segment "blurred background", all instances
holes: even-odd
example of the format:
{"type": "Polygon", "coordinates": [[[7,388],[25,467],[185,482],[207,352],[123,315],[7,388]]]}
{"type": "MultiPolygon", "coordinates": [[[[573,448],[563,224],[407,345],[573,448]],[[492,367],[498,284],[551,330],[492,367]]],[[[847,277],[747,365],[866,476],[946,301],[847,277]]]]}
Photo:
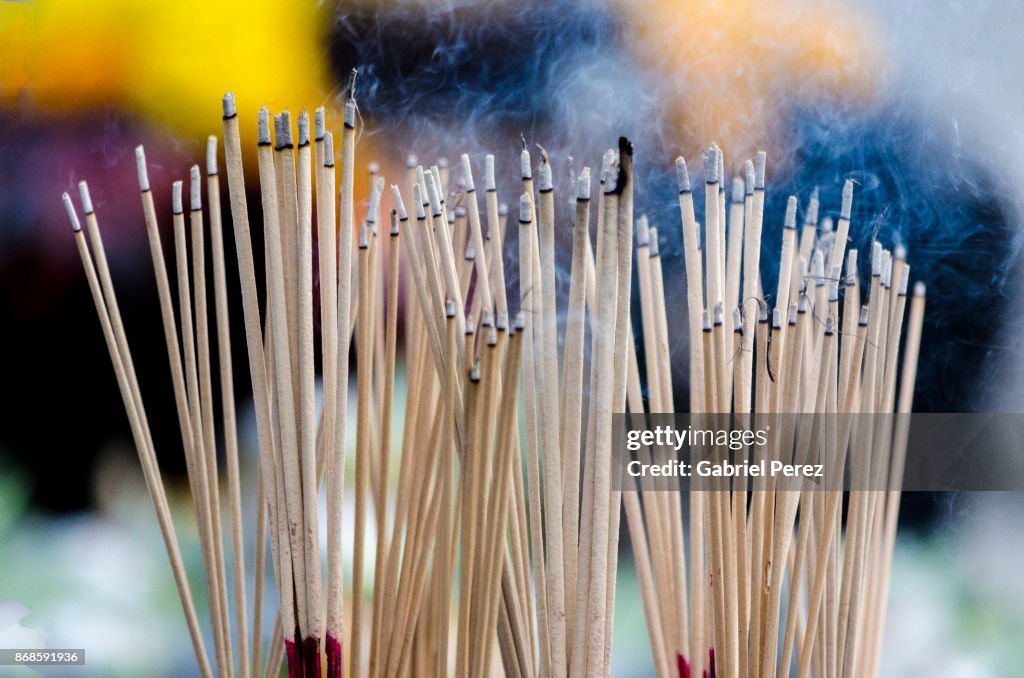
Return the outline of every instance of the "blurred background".
{"type": "MultiPolygon", "coordinates": [[[[1019,266],[1024,180],[1024,93],[1018,74],[1024,62],[1016,43],[1024,7],[1013,0],[819,3],[790,0],[720,0],[710,3],[634,0],[299,2],[279,0],[149,3],[127,0],[0,2],[0,361],[0,646],[86,647],[89,665],[74,675],[188,675],[194,663],[166,559],[59,194],[87,178],[101,223],[153,431],[191,574],[202,578],[135,175],[133,147],[145,143],[158,213],[170,215],[170,184],[201,159],[207,135],[220,133],[220,96],[236,93],[245,149],[254,152],[256,110],[327,106],[329,125],[338,126],[338,99],[351,68],[358,67],[363,123],[357,166],[379,161],[385,177],[398,177],[410,152],[429,162],[467,152],[497,154],[499,189],[512,196],[520,137],[543,145],[553,158],[557,186],[568,187],[571,167],[596,166],[602,151],[625,133],[637,148],[637,206],[659,227],[670,314],[677,402],[686,404],[685,294],[672,159],[682,153],[699,181],[699,149],[716,141],[724,150],[730,175],[758,148],[769,154],[765,243],[777,243],[785,196],[820,189],[824,215],[836,217],[843,178],[858,180],[850,245],[863,250],[872,236],[907,247],[914,278],[926,281],[930,296],[915,408],[931,412],[1024,411],[1024,295],[1019,266]]],[[[882,668],[884,675],[1016,676],[1024,665],[1024,497],[1006,494],[911,494],[904,498],[882,668]]],[[[652,675],[643,617],[628,550],[623,550],[616,609],[615,675],[652,675]]],[[[245,469],[252,472],[255,450],[244,360],[236,375],[245,469]]],[[[356,197],[366,194],[365,173],[357,180],[356,197]]],[[[236,356],[244,354],[244,338],[235,332],[236,356]]],[[[568,248],[558,254],[568,271],[568,248]]]]}

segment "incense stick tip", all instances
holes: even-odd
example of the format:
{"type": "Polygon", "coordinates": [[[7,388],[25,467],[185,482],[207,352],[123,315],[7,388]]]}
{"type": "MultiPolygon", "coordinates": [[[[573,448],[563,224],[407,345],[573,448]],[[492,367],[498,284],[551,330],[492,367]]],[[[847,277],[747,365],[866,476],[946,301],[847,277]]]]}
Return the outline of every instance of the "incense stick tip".
{"type": "Polygon", "coordinates": [[[520,162],[521,176],[523,180],[532,179],[532,173],[530,155],[525,143],[525,139],[523,139],[523,147],[520,156],[520,162]]]}
{"type": "Polygon", "coordinates": [[[758,151],[755,156],[754,163],[754,188],[763,190],[765,188],[766,166],[766,153],[763,151],[758,151]]]}
{"type": "Polygon", "coordinates": [[[201,188],[200,169],[197,164],[190,167],[190,207],[192,211],[202,210],[201,193],[201,188]]]}
{"type": "Polygon", "coordinates": [[[182,194],[183,182],[179,180],[172,183],[172,210],[174,214],[179,214],[183,213],[183,207],[182,194]]]}
{"type": "Polygon", "coordinates": [[[831,234],[834,230],[834,223],[831,217],[825,216],[821,221],[821,230],[823,234],[831,234]]]}
{"type": "Polygon", "coordinates": [[[398,216],[397,209],[393,208],[390,211],[390,236],[398,236],[400,232],[398,224],[398,216]]]}
{"type": "Polygon", "coordinates": [[[391,188],[393,199],[398,216],[401,221],[405,221],[408,219],[408,215],[399,187],[392,183],[391,188]]]}
{"type": "Polygon", "coordinates": [[[324,139],[326,131],[325,116],[325,106],[320,106],[314,110],[314,137],[316,141],[320,141],[324,139]]]}
{"type": "Polygon", "coordinates": [[[841,219],[849,220],[851,218],[852,210],[853,189],[854,183],[852,179],[847,179],[842,190],[842,199],[840,215],[841,219]]]}
{"type": "Polygon", "coordinates": [[[325,131],[323,139],[323,153],[324,167],[329,168],[333,168],[335,164],[335,158],[333,142],[333,134],[329,131],[325,131]]]}
{"type": "Polygon", "coordinates": [[[784,222],[784,228],[791,229],[796,229],[797,197],[791,195],[788,199],[784,222]]]}
{"type": "Polygon", "coordinates": [[[716,148],[712,147],[703,151],[703,164],[705,176],[705,180],[707,184],[716,184],[719,180],[718,171],[719,173],[719,162],[716,148]]]}
{"type": "Polygon", "coordinates": [[[586,201],[590,199],[591,195],[591,188],[590,171],[589,167],[584,167],[581,171],[577,179],[577,200],[586,201]]]}
{"type": "MultiPolygon", "coordinates": [[[[521,332],[525,330],[526,324],[526,320],[524,312],[521,310],[517,312],[514,321],[514,330],[517,332],[521,332]]],[[[918,283],[922,288],[923,290],[923,284],[918,283]]]]}
{"type": "Polygon", "coordinates": [[[475,191],[475,185],[473,179],[471,162],[468,154],[462,154],[460,157],[460,163],[462,175],[462,179],[465,184],[465,188],[466,192],[471,192],[475,191]]]}
{"type": "Polygon", "coordinates": [[[63,203],[67,212],[72,231],[76,233],[81,231],[81,225],[70,196],[66,191],[62,195],[63,203]]]}
{"type": "Polygon", "coordinates": [[[380,166],[379,162],[375,161],[371,161],[368,165],[368,171],[371,176],[374,176],[378,174],[380,170],[380,166]]]}
{"type": "Polygon", "coordinates": [[[819,203],[818,189],[816,186],[813,190],[809,200],[807,211],[805,215],[805,224],[810,225],[816,225],[818,221],[819,203]]]}
{"type": "Polygon", "coordinates": [[[434,216],[438,216],[442,215],[442,209],[439,186],[433,171],[425,173],[425,180],[427,191],[427,197],[434,216]]]}
{"type": "Polygon", "coordinates": [[[456,307],[454,299],[447,299],[445,303],[446,317],[450,319],[456,317],[456,307]]]}
{"type": "Polygon", "coordinates": [[[901,244],[897,244],[894,248],[893,253],[893,259],[901,261],[905,261],[907,252],[905,247],[901,244]]]}
{"type": "Polygon", "coordinates": [[[745,186],[743,178],[737,175],[737,176],[733,178],[732,185],[732,203],[743,203],[745,196],[745,186]]]}
{"type": "Polygon", "coordinates": [[[299,147],[308,146],[310,142],[309,115],[307,110],[301,110],[297,119],[298,137],[298,143],[299,147]]]}
{"type": "Polygon", "coordinates": [[[83,213],[87,216],[93,213],[94,210],[89,189],[86,181],[83,180],[78,183],[80,198],[82,203],[83,213]]]}
{"type": "Polygon", "coordinates": [[[872,241],[871,262],[871,276],[880,276],[882,272],[882,247],[879,241],[876,240],[872,241]]]}
{"type": "Polygon", "coordinates": [[[150,187],[144,149],[143,145],[138,145],[135,150],[137,170],[138,181],[141,192],[146,192],[150,190],[150,187]]]}
{"type": "Polygon", "coordinates": [[[406,169],[413,169],[417,166],[418,162],[417,155],[413,153],[409,153],[406,158],[406,169]]]}
{"type": "Polygon", "coordinates": [[[859,325],[864,326],[868,324],[869,315],[870,307],[866,304],[862,305],[858,322],[859,325]]]}
{"type": "Polygon", "coordinates": [[[649,258],[656,258],[660,256],[660,247],[658,235],[658,231],[656,227],[650,227],[648,236],[649,258]]]}
{"type": "Polygon", "coordinates": [[[712,325],[711,322],[711,315],[707,309],[702,310],[702,330],[705,332],[711,332],[712,325]]]}
{"type": "Polygon", "coordinates": [[[746,195],[752,195],[754,190],[755,182],[755,174],[754,165],[751,160],[746,160],[744,163],[744,179],[746,195]]]}
{"type": "Polygon", "coordinates": [[[636,245],[638,248],[647,247],[650,241],[649,224],[648,218],[646,214],[641,214],[636,222],[636,245]]]}
{"type": "Polygon", "coordinates": [[[530,197],[528,193],[523,193],[520,198],[519,207],[519,217],[520,223],[525,224],[531,223],[532,211],[532,206],[530,197]]]}
{"type": "Polygon", "coordinates": [[[675,161],[676,174],[677,178],[678,189],[680,193],[687,193],[691,191],[690,181],[685,160],[682,156],[678,156],[675,161]]]}
{"type": "Polygon", "coordinates": [[[222,99],[222,110],[223,118],[226,120],[234,118],[237,114],[235,98],[234,93],[229,91],[225,93],[222,99]]]}
{"type": "Polygon", "coordinates": [[[926,296],[926,288],[925,283],[919,281],[915,283],[913,290],[913,296],[922,298],[926,296]]]}
{"type": "Polygon", "coordinates": [[[742,317],[742,313],[739,307],[733,310],[733,320],[734,332],[742,334],[744,330],[742,317]]]}
{"type": "Polygon", "coordinates": [[[215,135],[210,135],[207,142],[206,157],[207,176],[216,176],[218,172],[217,154],[218,140],[215,135]]]}
{"type": "Polygon", "coordinates": [[[499,203],[499,216],[507,216],[509,211],[509,206],[506,202],[499,203]]]}
{"type": "Polygon", "coordinates": [[[907,294],[909,283],[910,266],[905,266],[902,270],[901,277],[899,285],[898,294],[904,296],[907,294]]]}
{"type": "Polygon", "coordinates": [[[275,116],[275,135],[276,149],[284,149],[292,147],[292,133],[290,112],[286,110],[275,116]]]}
{"type": "Polygon", "coordinates": [[[485,170],[484,174],[485,186],[485,190],[490,191],[496,190],[494,160],[494,154],[487,154],[485,157],[485,170]]]}
{"type": "Polygon", "coordinates": [[[269,110],[264,106],[259,110],[257,119],[258,133],[258,144],[262,146],[267,146],[271,144],[270,130],[269,125],[269,110]]]}
{"type": "Polygon", "coordinates": [[[724,321],[724,316],[723,307],[721,302],[717,302],[714,307],[713,312],[713,321],[714,325],[722,325],[724,321]]]}

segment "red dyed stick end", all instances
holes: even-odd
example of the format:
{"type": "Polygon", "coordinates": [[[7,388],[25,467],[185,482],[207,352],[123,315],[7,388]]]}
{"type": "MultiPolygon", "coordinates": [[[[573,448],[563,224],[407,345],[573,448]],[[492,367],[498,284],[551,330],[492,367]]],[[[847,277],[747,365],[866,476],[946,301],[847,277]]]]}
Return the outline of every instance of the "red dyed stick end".
{"type": "Polygon", "coordinates": [[[690,666],[683,654],[676,652],[676,658],[677,666],[679,674],[679,678],[691,678],[691,671],[690,666]]]}
{"type": "Polygon", "coordinates": [[[327,678],[343,678],[342,649],[340,641],[328,632],[325,642],[325,648],[327,659],[327,678]]]}
{"type": "Polygon", "coordinates": [[[288,678],[302,678],[302,666],[297,645],[294,640],[285,639],[284,643],[287,662],[287,670],[288,678]]]}
{"type": "Polygon", "coordinates": [[[310,636],[304,639],[302,647],[304,678],[320,678],[321,674],[320,645],[319,638],[310,636]]]}

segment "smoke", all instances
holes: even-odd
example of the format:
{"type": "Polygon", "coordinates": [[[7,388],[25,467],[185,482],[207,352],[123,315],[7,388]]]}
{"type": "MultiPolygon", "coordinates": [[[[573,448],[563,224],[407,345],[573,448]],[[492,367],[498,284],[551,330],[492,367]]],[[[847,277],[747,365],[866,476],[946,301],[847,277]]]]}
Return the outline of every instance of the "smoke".
{"type": "MultiPolygon", "coordinates": [[[[780,0],[764,6],[739,0],[723,3],[719,11],[648,0],[640,5],[610,1],[438,2],[418,1],[339,11],[330,42],[331,64],[340,83],[351,66],[360,67],[359,95],[367,132],[397,159],[415,151],[424,162],[469,151],[478,164],[484,152],[496,153],[501,198],[511,203],[518,192],[519,138],[544,145],[552,158],[558,195],[571,196],[568,156],[596,171],[601,152],[623,134],[635,143],[636,206],[659,230],[676,384],[685,384],[685,297],[679,216],[671,160],[679,152],[687,158],[695,186],[701,182],[700,147],[717,140],[726,151],[728,177],[755,148],[769,149],[768,198],[762,256],[765,290],[774,288],[785,199],[795,193],[803,206],[814,187],[821,192],[822,216],[837,217],[843,180],[857,180],[850,245],[866,253],[874,236],[886,246],[906,245],[913,278],[929,286],[929,306],[916,405],[932,412],[983,408],[977,383],[996,370],[992,347],[1004,339],[1012,300],[1020,296],[1014,268],[1019,248],[1020,162],[1013,167],[991,125],[1020,101],[1000,96],[991,74],[983,80],[988,99],[969,99],[970,60],[949,70],[950,45],[981,50],[977,37],[992,29],[992,18],[961,10],[974,23],[958,25],[940,10],[921,12],[923,2],[895,17],[880,5],[874,26],[867,19],[872,13],[780,0]],[[944,45],[934,39],[940,23],[945,37],[973,35],[944,45]],[[959,83],[964,103],[947,96],[952,83],[959,83]]],[[[559,293],[566,292],[572,209],[568,199],[558,201],[559,293]]],[[[516,257],[507,255],[507,268],[514,284],[516,257]]],[[[699,218],[703,210],[703,191],[695,191],[699,218]]],[[[1008,138],[1024,151],[1024,134],[1008,138]]]]}

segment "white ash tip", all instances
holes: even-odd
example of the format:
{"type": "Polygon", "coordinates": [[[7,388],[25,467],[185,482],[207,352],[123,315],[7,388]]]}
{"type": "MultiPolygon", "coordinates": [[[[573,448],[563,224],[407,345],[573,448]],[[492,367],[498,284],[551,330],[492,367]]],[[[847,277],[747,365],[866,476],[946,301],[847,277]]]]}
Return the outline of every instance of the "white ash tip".
{"type": "Polygon", "coordinates": [[[326,131],[325,118],[325,108],[322,105],[314,110],[314,136],[315,140],[320,141],[324,139],[326,131]]]}
{"type": "Polygon", "coordinates": [[[847,270],[848,284],[853,283],[849,278],[856,279],[857,271],[857,260],[858,250],[852,248],[847,254],[847,270]]]}
{"type": "Polygon", "coordinates": [[[326,131],[323,138],[323,161],[325,167],[333,167],[335,163],[335,158],[333,142],[333,133],[326,131]]]}
{"type": "Polygon", "coordinates": [[[538,169],[538,190],[543,191],[548,191],[553,190],[553,182],[551,166],[548,161],[546,153],[542,153],[542,159],[538,169]]]}
{"type": "Polygon", "coordinates": [[[218,171],[217,154],[218,140],[216,136],[212,135],[208,137],[206,153],[206,160],[207,174],[211,176],[216,175],[218,171]]]}
{"type": "Polygon", "coordinates": [[[724,183],[726,179],[724,164],[724,155],[720,148],[715,144],[712,145],[715,150],[717,161],[717,175],[720,185],[720,190],[724,190],[724,183]]]}
{"type": "Polygon", "coordinates": [[[422,194],[423,190],[421,185],[417,183],[413,187],[413,198],[416,210],[416,217],[418,220],[422,220],[426,219],[425,205],[422,199],[422,194]]]}
{"type": "Polygon", "coordinates": [[[437,160],[436,166],[440,168],[448,168],[449,164],[446,156],[439,156],[437,160]]]}
{"type": "Polygon", "coordinates": [[[380,170],[380,166],[379,162],[375,161],[371,161],[368,165],[368,172],[373,176],[378,174],[380,170]]]}
{"type": "Polygon", "coordinates": [[[704,309],[702,313],[702,329],[706,332],[710,332],[712,326],[711,319],[711,315],[707,309],[704,309]]]}
{"type": "Polygon", "coordinates": [[[828,234],[833,232],[834,228],[834,223],[831,217],[825,216],[821,221],[821,229],[822,233],[828,234]]]}
{"type": "Polygon", "coordinates": [[[485,184],[485,190],[490,191],[496,190],[495,173],[495,160],[493,154],[487,154],[485,157],[485,170],[484,174],[485,184]]]}
{"type": "Polygon", "coordinates": [[[720,302],[715,304],[713,311],[713,325],[719,325],[723,324],[724,320],[724,316],[722,303],[720,302]]]}
{"type": "Polygon", "coordinates": [[[591,196],[591,188],[590,171],[589,167],[584,167],[581,171],[577,179],[577,200],[589,200],[591,196]]]}
{"type": "MultiPolygon", "coordinates": [[[[472,336],[475,332],[475,322],[472,317],[467,317],[465,323],[465,336],[472,336]]],[[[479,360],[477,360],[472,371],[471,376],[475,373],[475,379],[479,381],[480,369],[480,365],[479,360]]]]}
{"type": "Polygon", "coordinates": [[[456,306],[454,300],[450,299],[446,299],[446,314],[447,318],[454,318],[456,314],[456,306]]]}
{"type": "Polygon", "coordinates": [[[307,110],[301,110],[298,116],[297,123],[297,128],[298,132],[297,137],[299,146],[309,145],[310,141],[309,116],[307,110]]]}
{"type": "Polygon", "coordinates": [[[521,176],[524,180],[532,178],[532,173],[530,155],[528,150],[525,147],[521,152],[520,160],[521,172],[521,176]]]}
{"type": "Polygon", "coordinates": [[[754,163],[755,174],[754,175],[754,185],[756,189],[765,189],[766,165],[766,153],[763,151],[758,151],[755,156],[754,163]]]}
{"type": "Polygon", "coordinates": [[[393,184],[391,188],[393,199],[398,216],[403,221],[408,219],[408,215],[399,187],[393,184]]]}
{"type": "Polygon", "coordinates": [[[522,224],[530,223],[532,218],[532,207],[530,197],[527,193],[521,194],[519,205],[519,219],[522,224]]]}
{"type": "Polygon", "coordinates": [[[747,160],[744,163],[744,179],[746,195],[752,195],[753,193],[755,182],[755,173],[753,161],[747,160]]]}
{"type": "Polygon", "coordinates": [[[888,288],[891,287],[892,281],[892,266],[893,260],[891,254],[886,250],[883,254],[882,279],[881,281],[883,286],[888,288]]]}
{"type": "Polygon", "coordinates": [[[655,258],[660,256],[660,247],[658,235],[658,229],[655,227],[650,227],[648,235],[649,257],[655,258]]]}
{"type": "Polygon", "coordinates": [[[913,290],[913,296],[918,297],[926,297],[926,287],[924,283],[920,281],[915,283],[913,290]]]}
{"type": "Polygon", "coordinates": [[[378,214],[380,205],[380,201],[384,187],[384,178],[379,176],[374,179],[372,186],[367,211],[367,223],[374,224],[378,214]]]}
{"type": "Polygon", "coordinates": [[[271,141],[269,123],[269,111],[266,107],[262,107],[258,113],[258,143],[261,145],[269,145],[271,141]]]}
{"type": "Polygon", "coordinates": [[[509,211],[509,206],[506,202],[499,203],[499,216],[507,216],[509,211]]]}
{"type": "Polygon", "coordinates": [[[742,314],[739,308],[733,309],[733,321],[734,331],[739,333],[743,333],[743,327],[742,314]]]}
{"type": "Polygon", "coordinates": [[[797,318],[799,310],[799,305],[796,303],[792,303],[789,305],[788,316],[788,325],[795,325],[797,321],[797,318]]]}
{"type": "Polygon", "coordinates": [[[516,332],[521,332],[525,330],[526,326],[526,321],[524,312],[521,310],[516,313],[514,324],[514,328],[516,332]]]}
{"type": "Polygon", "coordinates": [[[835,324],[835,319],[833,315],[829,314],[826,319],[825,324],[825,332],[828,336],[834,334],[835,324]]]}
{"type": "Polygon", "coordinates": [[[179,180],[172,183],[172,213],[179,214],[183,212],[182,192],[183,182],[179,180]]]}
{"type": "Polygon", "coordinates": [[[703,151],[703,164],[706,183],[713,184],[719,182],[719,161],[716,149],[713,147],[703,151]]]}
{"type": "Polygon", "coordinates": [[[416,167],[418,163],[418,158],[416,154],[411,153],[406,156],[406,169],[412,169],[416,167]]]}
{"type": "Polygon", "coordinates": [[[360,228],[359,232],[359,236],[358,245],[359,249],[367,249],[369,245],[369,237],[370,229],[367,224],[363,224],[360,228]]]}
{"type": "Polygon", "coordinates": [[[808,309],[809,297],[805,294],[801,294],[797,303],[797,314],[806,314],[808,309]]]}
{"type": "Polygon", "coordinates": [[[735,203],[741,203],[744,201],[745,193],[745,188],[743,179],[739,176],[735,176],[732,182],[732,201],[735,203]]]}
{"type": "Polygon", "coordinates": [[[493,327],[493,316],[492,312],[488,309],[483,309],[481,313],[481,328],[489,328],[493,327]]]}
{"type": "Polygon", "coordinates": [[[292,145],[292,133],[290,112],[286,110],[275,116],[276,148],[285,148],[292,145]]]}
{"type": "Polygon", "coordinates": [[[72,201],[68,193],[64,191],[62,198],[73,232],[78,232],[82,231],[80,222],[72,201]]]}
{"type": "Polygon", "coordinates": [[[769,312],[767,303],[762,300],[758,299],[758,323],[767,323],[769,319],[769,312]]]}
{"type": "Polygon", "coordinates": [[[607,166],[607,171],[602,173],[602,182],[605,194],[612,193],[616,190],[618,181],[618,162],[616,154],[613,149],[609,149],[605,154],[602,163],[603,167],[607,166]]]}
{"type": "Polygon", "coordinates": [[[226,92],[222,99],[222,104],[223,118],[228,119],[232,118],[237,114],[235,98],[233,92],[226,92]]]}
{"type": "Polygon", "coordinates": [[[872,276],[876,276],[881,275],[882,269],[882,245],[877,240],[872,241],[871,262],[871,272],[872,276]]]}
{"type": "Polygon", "coordinates": [[[442,208],[436,180],[432,172],[425,173],[425,180],[427,191],[427,196],[429,203],[434,215],[442,215],[442,208]]]}
{"type": "Polygon", "coordinates": [[[82,203],[83,213],[86,215],[92,214],[94,210],[88,186],[86,181],[80,181],[78,185],[80,197],[82,203]]]}
{"type": "Polygon", "coordinates": [[[785,214],[784,227],[790,229],[796,229],[796,222],[797,200],[796,196],[790,196],[788,200],[785,214]]]}
{"type": "Polygon", "coordinates": [[[200,170],[198,165],[193,165],[190,169],[190,208],[194,211],[202,209],[201,194],[201,185],[200,170]]]}
{"type": "Polygon", "coordinates": [[[818,221],[819,205],[818,188],[815,186],[810,197],[804,223],[808,225],[816,225],[818,221]]]}
{"type": "Polygon", "coordinates": [[[864,304],[866,305],[862,305],[858,322],[859,325],[865,326],[868,324],[869,314],[870,310],[868,305],[864,304]]]}
{"type": "Polygon", "coordinates": [[[679,192],[683,193],[691,191],[691,186],[686,164],[685,160],[682,156],[678,156],[675,161],[676,174],[679,192]]]}
{"type": "Polygon", "coordinates": [[[829,301],[838,301],[839,295],[839,282],[841,278],[841,266],[837,265],[832,268],[831,277],[829,283],[829,301]]]}
{"type": "Polygon", "coordinates": [[[909,283],[910,266],[905,266],[902,270],[901,277],[899,285],[898,293],[904,296],[907,294],[909,283]]]}
{"type": "Polygon", "coordinates": [[[841,205],[840,218],[848,220],[851,218],[852,211],[853,189],[854,184],[853,180],[849,179],[845,181],[842,193],[842,201],[841,205]]]}
{"type": "Polygon", "coordinates": [[[139,182],[140,191],[145,192],[150,190],[150,186],[145,156],[144,147],[141,145],[136,147],[135,151],[137,168],[138,184],[139,182]]]}
{"type": "Polygon", "coordinates": [[[471,192],[475,190],[470,159],[468,154],[462,154],[460,157],[460,162],[462,175],[462,179],[465,184],[465,189],[467,192],[471,192]]]}
{"type": "Polygon", "coordinates": [[[815,250],[812,255],[811,265],[812,273],[816,278],[823,278],[825,270],[824,254],[821,250],[815,250]]]}
{"type": "Polygon", "coordinates": [[[649,245],[649,222],[646,214],[641,214],[636,222],[636,247],[645,247],[649,245]]]}
{"type": "Polygon", "coordinates": [[[398,216],[397,209],[393,208],[390,212],[390,236],[398,236],[400,232],[398,222],[398,216]]]}
{"type": "Polygon", "coordinates": [[[893,259],[898,260],[905,261],[907,252],[905,247],[901,244],[897,244],[894,248],[893,255],[893,259]]]}
{"type": "Polygon", "coordinates": [[[349,99],[345,104],[343,118],[345,127],[352,128],[355,128],[356,112],[356,104],[353,99],[349,99]]]}
{"type": "Polygon", "coordinates": [[[782,326],[782,311],[775,307],[772,311],[772,328],[775,330],[781,330],[782,326]]]}

